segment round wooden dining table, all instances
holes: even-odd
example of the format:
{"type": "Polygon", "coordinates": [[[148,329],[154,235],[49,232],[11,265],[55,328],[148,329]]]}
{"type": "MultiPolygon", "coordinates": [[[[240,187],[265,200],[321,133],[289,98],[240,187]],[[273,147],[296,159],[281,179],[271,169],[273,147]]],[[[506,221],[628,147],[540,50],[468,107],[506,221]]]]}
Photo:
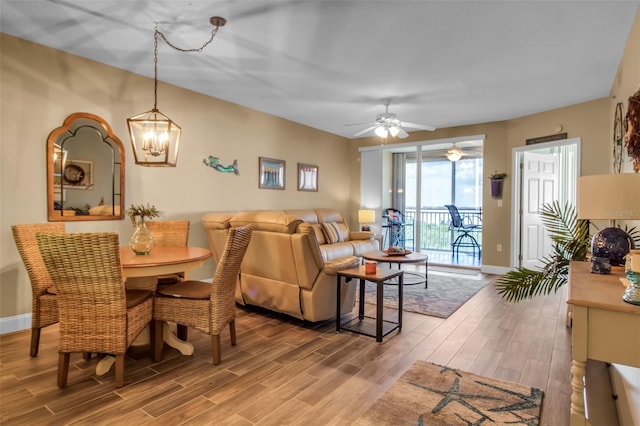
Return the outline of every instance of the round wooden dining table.
{"type": "Polygon", "coordinates": [[[174,246],[161,246],[155,247],[148,255],[136,255],[127,245],[120,248],[120,257],[124,278],[147,277],[154,277],[181,272],[186,272],[199,266],[212,256],[210,250],[200,247],[174,246]]]}
{"type": "MultiPolygon", "coordinates": [[[[120,250],[120,259],[124,277],[127,279],[126,284],[127,288],[151,290],[155,292],[158,276],[184,272],[187,279],[190,270],[200,266],[212,256],[210,250],[199,247],[177,246],[156,246],[148,255],[137,255],[127,246],[122,246],[120,250]]],[[[194,351],[193,345],[189,342],[181,340],[175,335],[169,324],[165,323],[163,327],[163,340],[170,346],[178,350],[184,355],[192,355],[194,351]]],[[[109,356],[102,359],[96,367],[97,374],[102,375],[109,371],[115,359],[109,356]]],[[[149,344],[150,336],[148,331],[143,331],[133,343],[133,347],[149,344]]]]}

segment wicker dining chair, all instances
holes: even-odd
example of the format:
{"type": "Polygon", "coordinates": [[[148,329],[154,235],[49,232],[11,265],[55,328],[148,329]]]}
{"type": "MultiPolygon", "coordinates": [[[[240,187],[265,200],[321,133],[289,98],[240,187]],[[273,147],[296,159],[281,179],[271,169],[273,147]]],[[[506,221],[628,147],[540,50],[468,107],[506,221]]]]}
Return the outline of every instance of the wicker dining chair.
{"type": "MultiPolygon", "coordinates": [[[[173,221],[146,221],[145,224],[152,235],[156,246],[187,246],[188,244],[190,221],[186,220],[177,220],[173,221]]],[[[181,273],[158,276],[158,285],[173,284],[184,280],[184,272],[181,273]]]]}
{"type": "MultiPolygon", "coordinates": [[[[188,244],[190,221],[186,220],[160,221],[153,220],[144,222],[146,226],[153,236],[154,241],[157,246],[187,246],[188,244]]],[[[160,286],[177,283],[185,280],[185,272],[163,275],[157,277],[157,285],[160,286]]],[[[177,325],[177,337],[182,340],[186,341],[188,337],[188,331],[187,326],[177,325]]]]}
{"type": "MultiPolygon", "coordinates": [[[[158,288],[154,306],[154,320],[171,321],[181,325],[192,327],[211,336],[213,364],[218,365],[221,360],[221,354],[220,333],[229,325],[231,344],[236,345],[235,318],[236,314],[235,299],[235,287],[241,263],[251,238],[252,231],[250,225],[230,229],[227,237],[225,247],[216,268],[212,283],[197,281],[187,281],[158,288]]],[[[161,359],[162,346],[161,331],[158,326],[156,330],[154,359],[161,359]]]]}
{"type": "MultiPolygon", "coordinates": [[[[133,341],[152,320],[153,306],[153,292],[143,290],[125,290],[124,280],[120,259],[118,234],[114,232],[101,233],[71,233],[63,234],[41,233],[37,235],[38,246],[44,263],[58,291],[59,323],[59,345],[58,374],[57,383],[59,387],[64,387],[67,382],[70,356],[71,352],[85,352],[110,354],[115,356],[115,379],[117,388],[124,384],[125,353],[133,341]]],[[[151,338],[155,338],[155,333],[151,333],[151,338]]]]}
{"type": "Polygon", "coordinates": [[[65,233],[65,223],[24,224],[12,225],[12,231],[16,246],[24,264],[31,283],[32,293],[32,316],[31,337],[30,356],[34,358],[38,354],[41,329],[58,322],[58,305],[55,287],[43,262],[37,245],[36,234],[40,232],[65,233]]]}

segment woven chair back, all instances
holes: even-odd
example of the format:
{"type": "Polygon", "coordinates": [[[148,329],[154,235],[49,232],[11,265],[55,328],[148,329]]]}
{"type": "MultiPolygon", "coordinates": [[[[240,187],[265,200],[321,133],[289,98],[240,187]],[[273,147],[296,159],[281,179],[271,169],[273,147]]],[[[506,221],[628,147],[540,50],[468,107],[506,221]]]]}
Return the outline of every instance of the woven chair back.
{"type": "Polygon", "coordinates": [[[42,257],[51,277],[58,289],[59,318],[60,326],[60,352],[76,352],[80,351],[119,354],[125,353],[127,346],[127,315],[125,289],[119,253],[119,235],[113,231],[103,233],[73,233],[61,234],[41,233],[36,236],[42,257]]]}
{"type": "Polygon", "coordinates": [[[57,221],[52,223],[32,224],[21,224],[12,226],[12,231],[17,248],[27,271],[31,284],[34,298],[44,293],[53,283],[40,254],[36,238],[37,234],[42,232],[55,233],[65,233],[65,224],[57,221]]]}
{"type": "Polygon", "coordinates": [[[188,244],[190,221],[186,220],[177,220],[175,221],[146,221],[145,224],[151,233],[157,246],[187,246],[188,244]]]}
{"type": "Polygon", "coordinates": [[[227,324],[229,320],[235,317],[235,291],[236,281],[240,270],[240,266],[245,254],[251,238],[252,230],[250,225],[240,227],[230,228],[226,241],[224,249],[215,271],[211,292],[212,317],[211,320],[213,330],[217,330],[222,328],[227,324]]]}

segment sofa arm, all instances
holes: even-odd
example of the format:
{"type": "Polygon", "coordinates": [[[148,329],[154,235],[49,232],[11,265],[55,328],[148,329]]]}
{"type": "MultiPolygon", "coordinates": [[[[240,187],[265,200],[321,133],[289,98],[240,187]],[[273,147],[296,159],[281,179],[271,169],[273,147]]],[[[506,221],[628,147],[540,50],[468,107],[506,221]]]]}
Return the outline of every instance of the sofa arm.
{"type": "Polygon", "coordinates": [[[349,234],[349,239],[350,241],[357,240],[367,240],[374,239],[374,233],[370,231],[350,231],[349,234]]]}
{"type": "Polygon", "coordinates": [[[344,257],[338,258],[325,262],[324,267],[324,272],[330,275],[336,275],[337,271],[359,266],[360,262],[360,258],[353,256],[344,257]]]}

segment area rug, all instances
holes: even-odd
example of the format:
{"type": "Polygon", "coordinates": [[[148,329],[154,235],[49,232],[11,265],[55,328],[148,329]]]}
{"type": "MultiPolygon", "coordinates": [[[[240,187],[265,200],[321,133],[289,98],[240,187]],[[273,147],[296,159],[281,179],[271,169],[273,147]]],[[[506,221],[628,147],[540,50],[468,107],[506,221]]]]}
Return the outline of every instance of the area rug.
{"type": "Polygon", "coordinates": [[[481,276],[481,273],[479,269],[449,267],[437,265],[429,265],[429,274],[433,273],[442,275],[443,274],[465,275],[474,277],[481,276]]]}
{"type": "Polygon", "coordinates": [[[527,386],[484,377],[422,361],[416,361],[412,367],[380,398],[373,405],[366,413],[356,420],[355,425],[486,425],[490,424],[539,425],[543,394],[542,390],[527,386]]]}
{"type": "MultiPolygon", "coordinates": [[[[403,286],[403,311],[407,311],[442,318],[447,318],[472,297],[492,279],[490,275],[483,274],[478,278],[472,278],[461,275],[445,274],[447,275],[434,274],[430,272],[428,278],[428,286],[426,290],[423,283],[403,286]]],[[[396,284],[384,285],[384,307],[397,309],[398,301],[398,290],[396,284]]],[[[367,281],[365,293],[365,303],[376,305],[376,284],[367,281]]],[[[405,274],[406,279],[412,279],[412,276],[405,274]]]]}

